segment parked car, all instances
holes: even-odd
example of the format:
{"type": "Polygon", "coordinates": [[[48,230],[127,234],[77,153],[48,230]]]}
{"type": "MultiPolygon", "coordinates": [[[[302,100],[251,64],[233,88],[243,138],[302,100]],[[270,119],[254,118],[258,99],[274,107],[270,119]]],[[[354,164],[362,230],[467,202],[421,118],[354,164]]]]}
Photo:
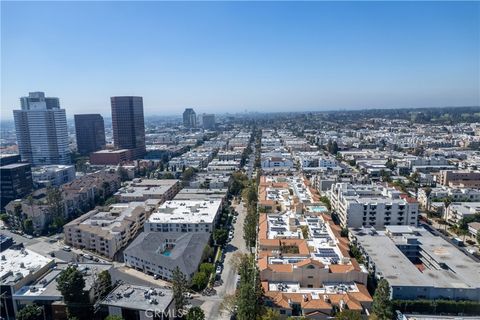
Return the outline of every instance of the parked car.
{"type": "Polygon", "coordinates": [[[69,246],[63,246],[63,248],[62,249],[67,252],[70,252],[71,251],[71,247],[69,246]]]}
{"type": "Polygon", "coordinates": [[[222,271],[222,267],[220,266],[221,265],[217,266],[216,270],[216,274],[219,275],[220,275],[222,271]]]}
{"type": "Polygon", "coordinates": [[[89,260],[93,260],[93,256],[89,254],[84,254],[83,256],[84,258],[89,260]]]}
{"type": "Polygon", "coordinates": [[[454,238],[453,237],[452,242],[458,246],[463,247],[464,245],[463,239],[462,241],[461,239],[457,237],[458,238],[454,238]]]}

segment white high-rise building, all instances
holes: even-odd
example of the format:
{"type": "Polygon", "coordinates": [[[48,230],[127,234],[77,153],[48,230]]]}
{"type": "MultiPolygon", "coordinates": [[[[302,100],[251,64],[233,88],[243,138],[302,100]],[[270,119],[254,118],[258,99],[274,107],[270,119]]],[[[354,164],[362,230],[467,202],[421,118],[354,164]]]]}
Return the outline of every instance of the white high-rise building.
{"type": "Polygon", "coordinates": [[[35,165],[66,164],[70,164],[70,159],[66,115],[65,110],[60,108],[59,98],[45,97],[44,92],[31,92],[28,97],[21,97],[21,110],[13,110],[19,152],[23,160],[35,165]]]}

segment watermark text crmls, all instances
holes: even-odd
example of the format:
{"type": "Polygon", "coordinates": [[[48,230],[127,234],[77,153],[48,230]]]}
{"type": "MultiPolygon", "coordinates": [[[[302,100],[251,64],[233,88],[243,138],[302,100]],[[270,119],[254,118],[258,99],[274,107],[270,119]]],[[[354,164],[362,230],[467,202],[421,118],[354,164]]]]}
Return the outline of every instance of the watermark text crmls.
{"type": "Polygon", "coordinates": [[[180,318],[184,316],[188,313],[188,310],[182,309],[177,310],[173,309],[166,310],[154,309],[148,309],[146,310],[145,311],[145,315],[147,318],[154,319],[152,318],[161,319],[169,319],[180,318]]]}

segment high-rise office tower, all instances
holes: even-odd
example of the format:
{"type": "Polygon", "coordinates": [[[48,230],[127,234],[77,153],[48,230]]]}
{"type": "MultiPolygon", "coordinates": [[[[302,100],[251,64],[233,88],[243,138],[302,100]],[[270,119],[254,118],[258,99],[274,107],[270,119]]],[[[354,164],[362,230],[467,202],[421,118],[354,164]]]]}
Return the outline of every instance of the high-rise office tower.
{"type": "Polygon", "coordinates": [[[20,155],[0,155],[0,206],[2,209],[11,201],[26,196],[32,191],[33,185],[31,167],[30,163],[24,163],[20,162],[20,155]]]}
{"type": "Polygon", "coordinates": [[[213,114],[203,114],[202,117],[202,124],[204,129],[208,129],[211,130],[215,129],[215,115],[213,114]]]}
{"type": "Polygon", "coordinates": [[[115,147],[119,149],[130,149],[134,158],[140,158],[144,156],[146,152],[145,141],[144,115],[143,110],[143,101],[142,97],[128,96],[120,96],[118,97],[111,97],[112,122],[114,143],[115,147]]]}
{"type": "Polygon", "coordinates": [[[183,123],[186,128],[195,128],[196,126],[196,115],[195,111],[191,108],[186,108],[183,114],[183,123]]]}
{"type": "Polygon", "coordinates": [[[105,148],[106,143],[105,139],[104,118],[99,114],[79,114],[75,115],[74,114],[77,145],[77,149],[80,154],[84,155],[88,155],[91,153],[105,148]]]}
{"type": "Polygon", "coordinates": [[[21,110],[13,110],[19,152],[23,161],[27,161],[33,165],[62,164],[70,164],[70,159],[66,115],[65,110],[60,108],[59,98],[45,97],[44,92],[31,92],[28,97],[21,97],[21,110]]]}

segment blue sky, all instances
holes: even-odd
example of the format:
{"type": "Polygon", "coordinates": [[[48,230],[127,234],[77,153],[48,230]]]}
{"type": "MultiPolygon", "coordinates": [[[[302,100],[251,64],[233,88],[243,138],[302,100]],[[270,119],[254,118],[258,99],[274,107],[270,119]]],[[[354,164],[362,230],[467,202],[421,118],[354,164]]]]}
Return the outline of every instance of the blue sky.
{"type": "Polygon", "coordinates": [[[474,2],[174,2],[1,2],[1,108],[3,117],[11,117],[11,110],[19,106],[18,98],[30,91],[45,91],[47,95],[59,97],[69,116],[75,113],[98,112],[108,116],[110,112],[109,97],[113,95],[143,95],[145,114],[167,115],[180,114],[185,107],[194,107],[197,112],[275,111],[333,110],[340,108],[376,108],[480,105],[480,2],[474,2]]]}

